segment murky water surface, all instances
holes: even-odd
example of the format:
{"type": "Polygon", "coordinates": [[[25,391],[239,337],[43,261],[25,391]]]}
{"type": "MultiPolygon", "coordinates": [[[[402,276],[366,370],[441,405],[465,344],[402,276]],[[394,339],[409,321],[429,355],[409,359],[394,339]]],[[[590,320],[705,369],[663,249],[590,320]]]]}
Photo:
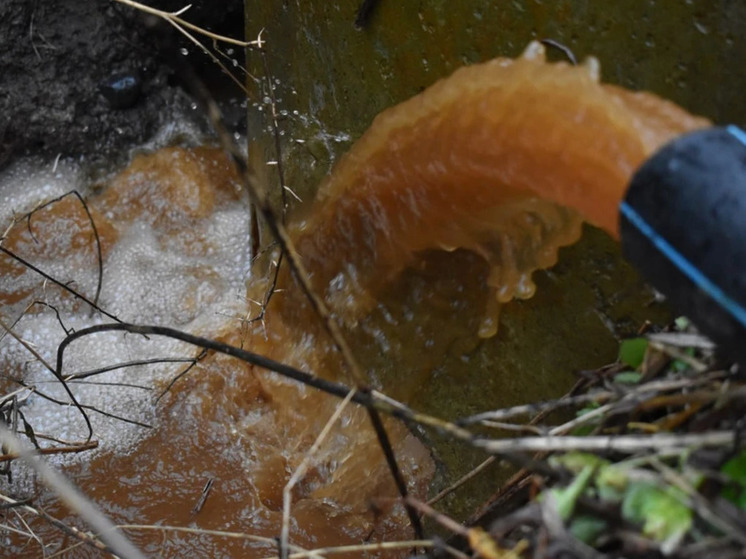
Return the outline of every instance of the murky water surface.
{"type": "MultiPolygon", "coordinates": [[[[154,399],[189,363],[137,364],[89,376],[84,373],[109,365],[165,359],[189,360],[198,352],[173,340],[108,333],[80,339],[67,352],[64,374],[81,377],[68,382],[80,403],[87,407],[100,448],[88,454],[52,457],[117,523],[144,526],[127,532],[146,552],[156,555],[261,556],[273,553],[281,522],[283,491],[339,401],[268,372],[209,353],[160,400],[154,399]],[[169,531],[168,526],[243,533],[250,537],[235,538],[169,531]],[[212,487],[201,511],[194,511],[208,480],[212,487]]],[[[260,262],[250,275],[247,204],[225,158],[214,149],[173,147],[135,157],[128,168],[105,181],[90,185],[71,163],[18,166],[2,180],[9,222],[45,201],[74,189],[88,195],[88,205],[98,233],[104,265],[99,305],[125,321],[168,325],[240,346],[330,378],[346,380],[329,342],[289,283],[276,294],[264,321],[246,321],[256,316],[267,286],[260,262]]],[[[596,314],[619,312],[626,297],[605,286],[610,274],[633,286],[636,280],[610,256],[611,244],[595,233],[595,241],[581,250],[595,276],[560,267],[538,277],[540,297],[506,307],[500,334],[484,341],[478,335],[485,308],[495,295],[488,286],[489,262],[472,251],[425,251],[378,293],[376,303],[346,332],[374,383],[391,395],[437,415],[451,418],[498,406],[557,395],[573,381],[572,370],[601,363],[613,352],[614,339],[606,324],[619,320],[596,314]],[[591,362],[574,351],[589,333],[598,339],[591,362]],[[604,288],[618,300],[598,306],[604,288]]],[[[407,538],[411,535],[367,416],[352,406],[344,412],[292,493],[292,543],[305,548],[407,538]]],[[[2,245],[91,300],[97,294],[97,250],[90,223],[79,199],[69,196],[35,211],[30,219],[17,219],[2,245]]],[[[78,299],[6,255],[2,255],[3,318],[50,363],[66,331],[107,321],[78,299]]],[[[481,457],[435,438],[427,445],[398,422],[386,424],[411,491],[420,497],[443,486],[481,457]],[[437,483],[430,485],[438,465],[437,483]]],[[[75,408],[49,402],[40,394],[24,393],[22,412],[37,433],[72,443],[86,438],[85,424],[75,408]]],[[[7,374],[64,403],[68,399],[60,384],[17,341],[5,337],[0,348],[7,374]]],[[[496,482],[489,475],[450,505],[455,514],[467,514],[496,482]]],[[[45,524],[33,525],[52,553],[74,544],[45,524]]],[[[4,489],[21,498],[33,489],[28,472],[16,467],[14,485],[4,489]]],[[[21,555],[38,556],[40,544],[15,537],[12,542],[21,555]]],[[[65,516],[49,494],[41,494],[51,513],[65,516]]],[[[89,547],[75,547],[67,556],[96,556],[89,547]]],[[[4,392],[18,388],[14,380],[3,380],[4,392]]]]}

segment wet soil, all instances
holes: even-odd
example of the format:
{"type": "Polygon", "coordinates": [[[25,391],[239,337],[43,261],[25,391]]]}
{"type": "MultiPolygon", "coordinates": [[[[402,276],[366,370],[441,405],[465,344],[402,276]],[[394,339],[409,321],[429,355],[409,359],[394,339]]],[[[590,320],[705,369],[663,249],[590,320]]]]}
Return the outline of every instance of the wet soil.
{"type": "MultiPolygon", "coordinates": [[[[110,161],[133,146],[147,140],[164,124],[191,112],[192,102],[182,89],[162,54],[160,44],[164,39],[161,25],[157,25],[153,17],[145,18],[134,9],[108,0],[79,1],[75,0],[3,0],[0,7],[0,169],[16,157],[27,155],[83,157],[93,162],[110,161]]],[[[190,22],[241,37],[242,2],[234,0],[226,0],[215,10],[215,3],[194,2],[189,14],[190,22]]],[[[203,70],[220,89],[223,82],[208,65],[202,64],[203,70]]],[[[149,3],[165,10],[178,9],[175,1],[149,3]]]]}

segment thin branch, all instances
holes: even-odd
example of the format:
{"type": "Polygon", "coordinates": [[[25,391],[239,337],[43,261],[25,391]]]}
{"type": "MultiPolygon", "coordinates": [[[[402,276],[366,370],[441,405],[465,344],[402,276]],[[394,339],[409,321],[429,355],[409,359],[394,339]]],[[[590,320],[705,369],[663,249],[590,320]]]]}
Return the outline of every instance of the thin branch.
{"type": "MultiPolygon", "coordinates": [[[[62,385],[64,389],[73,403],[79,410],[83,416],[86,423],[89,434],[86,442],[90,441],[93,433],[91,424],[89,419],[83,408],[77,400],[67,384],[64,378],[56,374],[55,369],[43,359],[43,357],[24,340],[23,340],[18,336],[0,319],[0,326],[30,352],[49,370],[55,375],[62,385]]],[[[1,245],[0,250],[5,250],[1,245]]]]}
{"type": "Polygon", "coordinates": [[[493,455],[486,459],[452,484],[428,500],[426,504],[431,506],[433,505],[458,489],[472,479],[477,476],[492,464],[499,458],[493,455]]]}
{"type": "MultiPolygon", "coordinates": [[[[94,440],[79,445],[45,448],[40,448],[36,449],[36,452],[41,455],[67,454],[78,453],[94,449],[98,447],[98,441],[94,440]]],[[[5,462],[14,460],[20,457],[21,455],[12,451],[11,453],[1,454],[0,457],[0,462],[5,462]]]]}
{"type": "MultiPolygon", "coordinates": [[[[171,532],[195,534],[241,540],[247,540],[270,545],[275,546],[277,542],[276,538],[271,538],[253,535],[240,532],[232,532],[179,526],[159,525],[123,524],[114,527],[119,530],[142,531],[159,531],[165,533],[171,532]]],[[[306,552],[306,550],[298,546],[291,546],[294,551],[299,552],[306,552]]]]}
{"type": "Polygon", "coordinates": [[[102,288],[103,272],[103,261],[100,237],[93,217],[87,204],[79,192],[73,190],[56,198],[52,199],[37,207],[27,215],[28,228],[31,235],[34,236],[31,230],[31,221],[34,214],[42,209],[59,201],[68,196],[72,195],[76,197],[85,211],[93,232],[96,249],[98,270],[96,291],[93,301],[97,307],[102,288]]]}
{"type": "MultiPolygon", "coordinates": [[[[286,256],[291,272],[300,285],[314,312],[321,320],[334,345],[341,355],[348,372],[361,392],[369,392],[370,388],[366,378],[343,334],[340,325],[329,311],[323,300],[316,294],[311,285],[309,275],[284,225],[277,218],[264,189],[260,184],[255,171],[250,165],[246,157],[224,125],[221,112],[205,85],[183,61],[175,59],[196,97],[204,104],[208,116],[223,148],[233,161],[255,206],[259,211],[273,236],[286,256]]],[[[365,407],[372,423],[398,491],[404,500],[408,494],[407,486],[396,461],[391,444],[378,412],[375,407],[365,407]]],[[[423,533],[422,525],[417,514],[409,505],[405,506],[416,537],[421,538],[423,533]]]]}
{"type": "Polygon", "coordinates": [[[93,503],[88,500],[65,478],[54,470],[38,456],[36,452],[30,449],[0,422],[0,440],[4,446],[26,463],[38,474],[40,478],[62,501],[69,509],[77,514],[99,534],[101,539],[115,554],[124,559],[145,559],[144,555],[123,535],[115,531],[115,526],[93,503]]]}
{"type": "MultiPolygon", "coordinates": [[[[55,376],[61,379],[64,362],[64,354],[67,347],[77,339],[97,333],[116,331],[147,335],[154,335],[170,337],[198,347],[234,357],[248,363],[277,373],[288,378],[320,390],[336,397],[344,398],[351,389],[346,385],[328,380],[258,354],[234,346],[167,327],[129,324],[124,322],[96,325],[81,329],[67,336],[58,346],[55,376]]],[[[475,437],[468,431],[441,419],[413,411],[403,404],[387,397],[383,397],[379,392],[356,389],[352,398],[354,402],[401,419],[427,425],[466,441],[472,441],[475,437]]]]}
{"type": "Polygon", "coordinates": [[[46,368],[51,372],[54,373],[54,369],[33,346],[33,345],[22,338],[12,330],[12,326],[8,325],[0,317],[0,327],[8,334],[12,337],[41,363],[46,368]]]}
{"type": "MultiPolygon", "coordinates": [[[[549,401],[514,406],[497,410],[484,412],[454,421],[457,425],[466,426],[488,420],[505,420],[516,416],[533,414],[539,412],[549,412],[563,408],[592,403],[598,403],[620,397],[619,391],[608,391],[604,390],[576,396],[571,396],[549,401]]],[[[634,391],[621,395],[620,402],[629,399],[639,399],[642,395],[667,391],[679,391],[684,388],[691,388],[727,378],[727,374],[722,371],[716,371],[708,375],[703,374],[692,378],[681,378],[650,381],[636,387],[634,391]]]]}
{"type": "Polygon", "coordinates": [[[84,302],[97,311],[111,319],[118,322],[122,322],[117,317],[105,311],[95,303],[83,295],[79,293],[60,281],[48,274],[8,249],[0,245],[0,252],[4,253],[24,266],[30,269],[74,296],[84,302]]]}
{"type": "Polygon", "coordinates": [[[558,49],[565,55],[572,65],[578,65],[577,59],[573,52],[570,48],[556,40],[549,38],[545,38],[540,40],[542,44],[558,49]]]}
{"type": "Polygon", "coordinates": [[[689,434],[616,435],[608,436],[556,436],[507,439],[473,439],[471,444],[488,452],[501,455],[527,452],[586,451],[636,453],[645,450],[655,450],[662,454],[666,452],[675,451],[691,447],[724,447],[733,446],[736,441],[734,431],[712,431],[703,433],[689,434]]]}
{"type": "Polygon", "coordinates": [[[183,370],[176,375],[159,395],[156,399],[157,404],[162,398],[166,394],[170,391],[177,381],[189,373],[207,354],[207,350],[203,349],[197,357],[190,360],[190,364],[183,370]]]}
{"type": "Polygon", "coordinates": [[[338,405],[311,447],[305,455],[303,460],[284,487],[283,490],[283,508],[282,523],[280,541],[280,552],[282,559],[288,559],[289,539],[290,512],[292,499],[292,492],[297,483],[304,477],[310,465],[312,460],[327,437],[332,428],[348,405],[355,393],[352,389],[339,405],[338,405]]]}
{"type": "Polygon", "coordinates": [[[70,381],[84,379],[96,375],[124,368],[154,364],[171,363],[192,363],[196,360],[193,358],[154,358],[156,359],[141,360],[126,362],[113,365],[107,366],[92,370],[73,374],[65,377],[65,381],[70,381]]]}
{"type": "Polygon", "coordinates": [[[24,315],[33,305],[38,305],[49,308],[54,312],[58,322],[60,326],[67,336],[71,330],[65,326],[58,309],[53,305],[44,301],[36,300],[29,304],[28,308],[24,311],[24,315]]]}
{"type": "Polygon", "coordinates": [[[303,552],[299,552],[288,555],[288,559],[302,559],[321,556],[354,553],[365,554],[365,555],[379,551],[398,550],[416,548],[432,548],[437,547],[437,543],[432,540],[421,539],[408,541],[372,543],[355,545],[325,547],[303,552]]]}
{"type": "MultiPolygon", "coordinates": [[[[179,23],[173,18],[166,18],[166,21],[173,26],[208,56],[214,63],[220,67],[223,71],[244,93],[248,95],[246,87],[212,52],[195,37],[183,28],[181,23],[179,23]]],[[[116,0],[120,2],[124,0],[116,0]]]]}
{"type": "Polygon", "coordinates": [[[260,38],[253,41],[242,41],[229,37],[216,34],[204,29],[185,20],[179,17],[183,13],[191,6],[187,6],[176,12],[170,12],[159,10],[132,0],[115,0],[120,3],[138,9],[138,10],[173,22],[197,32],[214,40],[242,47],[253,48],[262,48],[264,41],[260,38]]]}

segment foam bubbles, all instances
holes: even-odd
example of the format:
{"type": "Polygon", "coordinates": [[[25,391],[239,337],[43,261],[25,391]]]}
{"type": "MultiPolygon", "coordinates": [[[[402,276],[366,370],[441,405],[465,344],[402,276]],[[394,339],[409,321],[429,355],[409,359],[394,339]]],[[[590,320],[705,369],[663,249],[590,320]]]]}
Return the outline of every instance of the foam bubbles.
{"type": "MultiPolygon", "coordinates": [[[[113,232],[102,238],[104,265],[100,307],[124,321],[169,326],[207,337],[228,325],[240,312],[249,263],[249,213],[241,200],[223,195],[214,212],[184,222],[184,231],[173,231],[171,221],[166,228],[159,219],[107,219],[113,232]]],[[[198,349],[172,339],[108,332],[84,337],[72,343],[66,351],[63,374],[80,376],[67,382],[80,404],[86,407],[100,450],[128,451],[150,431],[145,426],[156,422],[155,398],[165,385],[190,363],[184,362],[137,364],[86,377],[89,372],[119,364],[162,359],[190,360],[198,349]]],[[[54,366],[58,346],[69,332],[111,321],[31,271],[7,267],[0,274],[0,316],[27,345],[33,348],[50,366],[54,366]],[[27,309],[34,300],[47,302],[55,308],[35,304],[27,309]]],[[[88,431],[78,408],[68,405],[70,398],[53,373],[12,336],[0,334],[0,362],[7,377],[18,379],[28,387],[17,394],[23,414],[36,433],[70,443],[84,441],[88,431]]],[[[36,266],[93,299],[98,275],[92,243],[74,238],[66,208],[46,219],[32,237],[19,228],[17,250],[31,256],[36,266]]],[[[85,191],[81,170],[70,162],[20,161],[0,177],[0,228],[7,229],[14,218],[74,189],[85,191]]],[[[151,207],[169,207],[168,189],[152,188],[151,207]]],[[[20,387],[16,382],[0,379],[0,398],[20,387]]],[[[107,208],[98,207],[95,195],[88,202],[105,225],[107,208]]],[[[54,456],[57,463],[80,458],[80,454],[54,456]]],[[[12,262],[3,261],[0,266],[11,266],[12,262]]],[[[89,226],[81,220],[81,229],[89,226]]]]}
{"type": "Polygon", "coordinates": [[[45,161],[37,158],[31,158],[14,163],[0,175],[0,223],[7,227],[8,222],[16,215],[20,215],[30,210],[39,203],[57,197],[74,190],[81,190],[83,186],[81,169],[77,164],[70,160],[45,161]]]}

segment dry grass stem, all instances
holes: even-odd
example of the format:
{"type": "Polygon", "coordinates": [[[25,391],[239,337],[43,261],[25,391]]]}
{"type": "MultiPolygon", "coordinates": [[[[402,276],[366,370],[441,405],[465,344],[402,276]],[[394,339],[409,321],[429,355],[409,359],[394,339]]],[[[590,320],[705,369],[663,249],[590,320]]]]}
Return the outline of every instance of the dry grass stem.
{"type": "Polygon", "coordinates": [[[81,494],[69,481],[43,461],[34,450],[30,449],[7,428],[0,421],[0,441],[2,445],[29,465],[39,476],[43,483],[53,491],[69,509],[80,516],[95,532],[99,533],[102,541],[117,555],[123,559],[144,559],[144,555],[124,536],[114,531],[115,525],[90,501],[81,494]]]}
{"type": "Polygon", "coordinates": [[[315,457],[334,425],[338,420],[355,394],[355,390],[351,390],[343,400],[337,405],[333,414],[327,421],[311,447],[306,453],[301,463],[295,471],[283,489],[283,510],[280,543],[281,559],[287,559],[288,555],[289,533],[290,518],[292,498],[292,491],[296,485],[306,474],[308,469],[315,457]]]}

